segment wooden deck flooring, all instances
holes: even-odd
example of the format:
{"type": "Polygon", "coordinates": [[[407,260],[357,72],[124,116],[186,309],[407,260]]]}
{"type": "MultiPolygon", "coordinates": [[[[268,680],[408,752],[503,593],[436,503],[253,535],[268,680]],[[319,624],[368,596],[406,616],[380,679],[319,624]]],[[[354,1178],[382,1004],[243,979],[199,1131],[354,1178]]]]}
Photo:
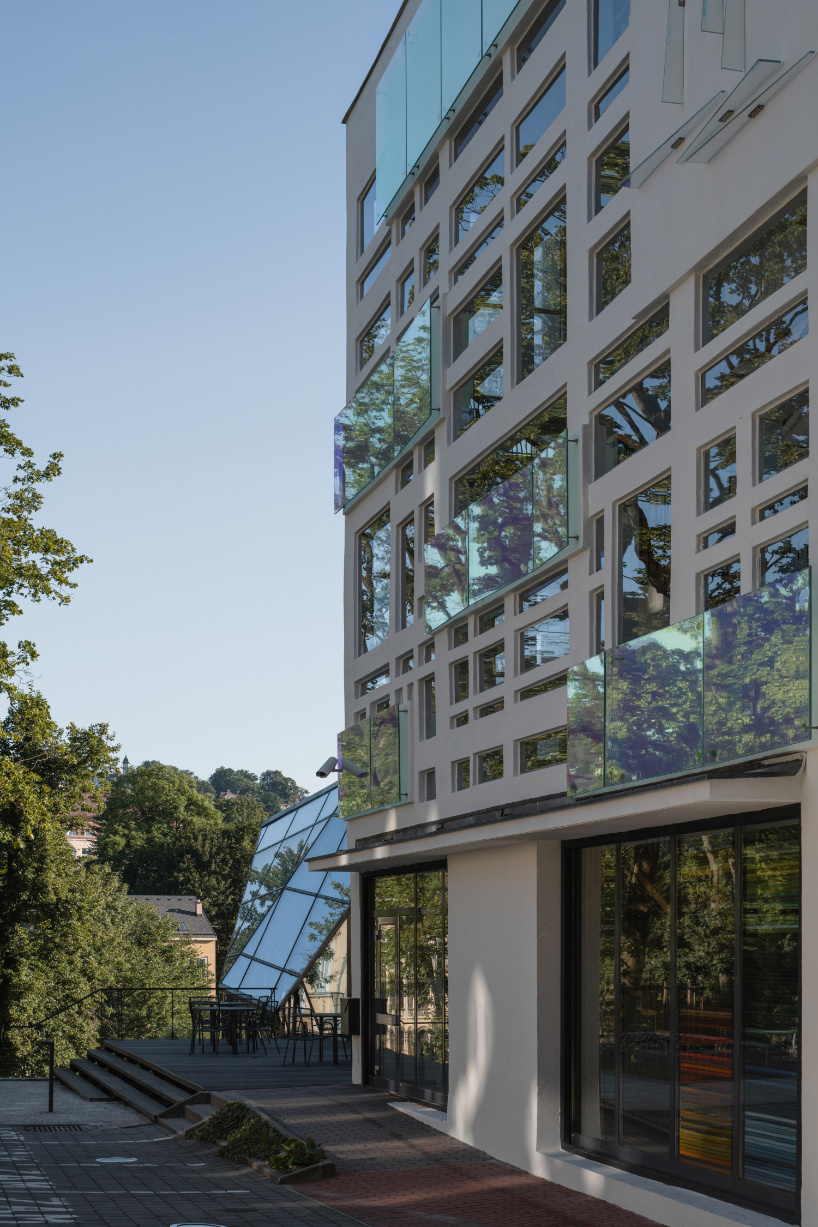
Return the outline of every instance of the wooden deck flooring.
{"type": "Polygon", "coordinates": [[[291,1052],[286,1067],[283,1063],[284,1045],[282,1041],[280,1054],[269,1043],[267,1055],[262,1052],[233,1054],[229,1048],[222,1047],[217,1056],[206,1049],[203,1054],[198,1047],[193,1055],[189,1054],[190,1040],[145,1039],[120,1041],[110,1044],[116,1051],[148,1062],[159,1071],[164,1070],[187,1083],[192,1093],[199,1090],[273,1089],[287,1087],[347,1084],[351,1083],[351,1062],[343,1060],[342,1051],[337,1066],[332,1065],[331,1052],[326,1052],[323,1064],[317,1062],[317,1044],[310,1064],[305,1066],[300,1050],[295,1064],[291,1063],[291,1052]]]}

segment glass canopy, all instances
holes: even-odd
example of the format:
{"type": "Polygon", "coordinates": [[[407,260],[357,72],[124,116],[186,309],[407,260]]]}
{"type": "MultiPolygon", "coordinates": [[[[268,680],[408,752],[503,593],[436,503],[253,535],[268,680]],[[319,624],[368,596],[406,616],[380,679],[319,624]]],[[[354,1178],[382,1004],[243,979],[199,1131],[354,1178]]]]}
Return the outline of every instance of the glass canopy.
{"type": "MultiPolygon", "coordinates": [[[[338,784],[334,784],[281,813],[273,815],[262,825],[248,880],[225,965],[222,986],[257,996],[273,995],[280,1003],[324,950],[349,908],[349,874],[335,871],[324,873],[309,871],[306,858],[332,854],[345,848],[346,831],[338,811],[338,784]]],[[[338,980],[345,971],[345,960],[332,959],[338,980]]]]}

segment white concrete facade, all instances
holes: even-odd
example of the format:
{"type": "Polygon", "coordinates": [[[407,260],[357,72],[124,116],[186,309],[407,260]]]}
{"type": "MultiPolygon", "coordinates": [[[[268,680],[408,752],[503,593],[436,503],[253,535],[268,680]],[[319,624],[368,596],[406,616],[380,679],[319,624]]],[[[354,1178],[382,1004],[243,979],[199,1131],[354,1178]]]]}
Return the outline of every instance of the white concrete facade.
{"type": "MultiPolygon", "coordinates": [[[[631,0],[629,26],[597,67],[592,67],[592,0],[569,0],[546,36],[518,70],[518,48],[544,4],[518,3],[474,86],[362,253],[359,238],[359,204],[375,169],[375,93],[381,76],[420,2],[407,1],[347,116],[348,400],[359,389],[418,309],[436,292],[442,309],[441,412],[417,443],[345,509],[345,704],[347,724],[387,699],[410,708],[409,802],[350,820],[347,853],[313,863],[352,869],[352,950],[366,949],[360,885],[365,875],[445,860],[448,867],[449,965],[449,1094],[445,1115],[418,1108],[435,1125],[501,1159],[672,1226],[770,1223],[768,1215],[572,1153],[565,1145],[563,1029],[563,841],[800,806],[803,882],[818,863],[818,752],[806,741],[790,748],[801,761],[800,774],[767,778],[685,779],[569,803],[565,764],[521,772],[520,740],[566,726],[565,688],[520,702],[521,690],[595,654],[594,595],[603,590],[609,625],[620,600],[618,517],[624,499],[669,474],[673,482],[671,624],[703,611],[705,573],[737,558],[743,594],[760,585],[759,548],[811,524],[811,498],[764,519],[759,509],[811,481],[811,455],[761,483],[758,472],[758,415],[811,383],[818,341],[812,333],[705,406],[700,399],[701,374],[707,367],[809,294],[818,268],[818,65],[809,62],[710,162],[678,164],[681,147],[638,189],[623,188],[596,215],[593,206],[593,161],[628,122],[633,169],[721,90],[733,90],[743,74],[721,67],[722,37],[702,30],[702,0],[631,0]],[[578,450],[579,509],[568,550],[541,576],[568,566],[568,588],[535,609],[521,610],[518,597],[540,572],[428,635],[423,624],[422,546],[417,549],[414,622],[402,628],[398,619],[399,527],[412,518],[421,543],[423,506],[433,498],[437,528],[453,519],[456,478],[563,390],[567,395],[568,433],[578,450]],[[711,341],[702,339],[702,277],[805,188],[808,193],[808,267],[711,341]],[[563,196],[567,202],[567,341],[527,378],[518,382],[518,244],[563,196]],[[672,368],[672,429],[595,480],[590,426],[594,413],[669,355],[672,368]],[[370,652],[358,654],[359,533],[388,508],[392,529],[390,634],[370,652]],[[453,423],[453,391],[503,342],[504,398],[459,438],[453,423]],[[514,165],[514,128],[560,63],[566,65],[567,105],[521,165],[514,165]],[[504,311],[453,361],[451,319],[499,263],[503,272],[504,311]],[[595,310],[594,255],[629,217],[632,235],[632,281],[605,311],[595,310]],[[570,616],[570,654],[526,672],[521,669],[519,639],[522,628],[566,606],[570,616]],[[457,245],[453,209],[501,141],[505,149],[505,187],[457,245]],[[599,389],[594,387],[593,364],[666,302],[670,328],[599,389]],[[737,494],[726,504],[703,511],[703,450],[734,430],[736,435],[737,494]],[[662,102],[666,39],[684,7],[684,101],[662,102]],[[460,157],[455,158],[454,136],[499,70],[504,94],[460,157]],[[478,690],[476,655],[501,639],[505,647],[505,681],[486,695],[478,690]],[[535,170],[565,138],[568,156],[523,209],[515,211],[514,199],[535,170]],[[393,329],[368,363],[359,370],[359,338],[388,301],[393,329]],[[475,783],[476,755],[503,746],[503,778],[475,783]],[[630,82],[596,122],[592,104],[627,64],[630,82]],[[422,713],[421,682],[435,678],[436,734],[428,737],[422,713]],[[467,273],[455,282],[457,268],[502,217],[505,227],[467,273]],[[451,664],[468,658],[470,698],[452,703],[451,664]],[[436,232],[440,237],[439,271],[421,287],[423,251],[436,232]],[[359,286],[389,237],[391,256],[365,296],[359,286]],[[469,757],[473,765],[472,787],[455,792],[452,764],[469,757]],[[416,286],[413,306],[401,317],[398,287],[412,268],[416,286]],[[704,550],[702,536],[735,517],[736,534],[704,550]],[[604,515],[604,567],[595,566],[592,523],[604,515]],[[480,635],[479,614],[503,603],[503,623],[480,635]],[[363,697],[359,683],[388,666],[390,681],[363,697]],[[422,183],[438,158],[441,184],[425,204],[422,183]],[[501,697],[504,710],[480,719],[477,708],[501,697]],[[412,457],[414,478],[401,489],[400,467],[412,457]],[[452,630],[468,624],[468,643],[455,646],[452,630]],[[436,797],[426,800],[424,780],[436,774],[436,797]],[[401,220],[413,206],[416,221],[403,236],[401,220]],[[434,461],[424,464],[425,444],[433,438],[434,461]],[[453,728],[452,718],[466,711],[469,724],[453,728]],[[411,652],[414,668],[404,674],[401,663],[411,652]]],[[[746,1],[746,68],[761,60],[780,60],[782,70],[818,48],[818,9],[813,0],[746,1]]],[[[818,989],[805,970],[802,995],[800,1223],[818,1226],[818,989]]],[[[818,940],[818,902],[804,889],[801,917],[804,958],[818,940]]],[[[352,994],[362,996],[365,986],[364,954],[351,962],[352,994]]],[[[367,1076],[364,1040],[354,1045],[356,1080],[367,1076]]]]}

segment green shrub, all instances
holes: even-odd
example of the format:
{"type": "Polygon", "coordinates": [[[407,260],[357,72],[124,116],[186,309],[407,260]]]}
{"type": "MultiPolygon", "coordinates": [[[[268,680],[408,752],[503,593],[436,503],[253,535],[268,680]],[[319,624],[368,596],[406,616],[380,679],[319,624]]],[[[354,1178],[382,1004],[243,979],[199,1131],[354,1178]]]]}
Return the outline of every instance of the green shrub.
{"type": "Polygon", "coordinates": [[[285,1171],[319,1162],[324,1158],[324,1150],[310,1137],[302,1141],[288,1137],[276,1129],[243,1102],[236,1101],[222,1107],[187,1136],[200,1141],[211,1142],[225,1140],[218,1150],[219,1156],[235,1162],[244,1163],[252,1158],[267,1162],[277,1171],[285,1171]]]}

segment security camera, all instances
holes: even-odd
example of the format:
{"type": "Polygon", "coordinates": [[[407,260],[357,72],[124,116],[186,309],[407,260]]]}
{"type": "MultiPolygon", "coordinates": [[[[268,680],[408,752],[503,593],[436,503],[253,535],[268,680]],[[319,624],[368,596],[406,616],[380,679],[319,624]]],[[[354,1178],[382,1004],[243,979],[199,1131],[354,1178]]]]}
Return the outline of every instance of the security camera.
{"type": "Polygon", "coordinates": [[[331,773],[337,769],[337,759],[334,757],[329,757],[326,761],[316,772],[316,775],[320,778],[327,778],[331,773]]]}
{"type": "Polygon", "coordinates": [[[363,778],[370,774],[366,770],[347,760],[342,757],[339,761],[339,770],[347,772],[356,778],[363,778]]]}

